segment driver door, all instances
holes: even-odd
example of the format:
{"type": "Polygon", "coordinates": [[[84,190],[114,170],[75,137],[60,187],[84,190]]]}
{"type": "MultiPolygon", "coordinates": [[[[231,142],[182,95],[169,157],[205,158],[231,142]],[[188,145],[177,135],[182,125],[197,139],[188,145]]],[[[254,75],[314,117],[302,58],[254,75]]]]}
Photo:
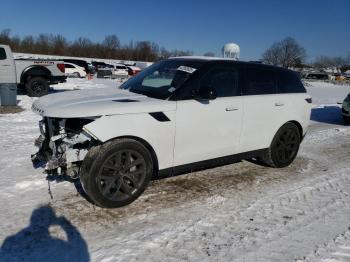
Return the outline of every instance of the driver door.
{"type": "Polygon", "coordinates": [[[176,129],[174,155],[174,166],[176,166],[232,155],[238,153],[242,121],[242,99],[240,95],[239,78],[239,69],[232,66],[220,66],[209,69],[199,81],[199,88],[208,89],[208,86],[215,91],[217,97],[214,99],[190,99],[177,101],[176,124],[176,129]]]}

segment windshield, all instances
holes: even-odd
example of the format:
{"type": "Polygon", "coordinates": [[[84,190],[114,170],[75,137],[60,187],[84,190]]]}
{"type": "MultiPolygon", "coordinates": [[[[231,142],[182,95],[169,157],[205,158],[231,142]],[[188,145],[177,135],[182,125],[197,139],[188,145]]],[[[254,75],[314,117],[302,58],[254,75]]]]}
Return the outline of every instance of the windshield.
{"type": "Polygon", "coordinates": [[[197,61],[175,60],[166,60],[164,61],[158,62],[149,67],[142,71],[138,74],[130,79],[126,82],[119,88],[123,89],[127,89],[131,92],[141,94],[155,98],[162,99],[166,99],[178,88],[197,70],[202,66],[203,62],[197,61]]]}

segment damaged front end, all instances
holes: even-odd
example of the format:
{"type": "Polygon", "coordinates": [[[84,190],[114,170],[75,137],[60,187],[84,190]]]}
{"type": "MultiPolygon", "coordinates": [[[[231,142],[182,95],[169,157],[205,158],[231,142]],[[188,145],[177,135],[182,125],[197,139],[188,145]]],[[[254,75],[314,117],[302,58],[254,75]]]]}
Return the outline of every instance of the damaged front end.
{"type": "Polygon", "coordinates": [[[37,153],[31,156],[34,167],[45,166],[45,169],[48,174],[57,174],[68,175],[76,178],[79,174],[81,163],[90,148],[98,144],[98,141],[82,129],[84,126],[94,121],[96,118],[69,118],[65,119],[45,117],[39,122],[40,133],[42,134],[35,140],[35,145],[40,149],[37,153]]]}

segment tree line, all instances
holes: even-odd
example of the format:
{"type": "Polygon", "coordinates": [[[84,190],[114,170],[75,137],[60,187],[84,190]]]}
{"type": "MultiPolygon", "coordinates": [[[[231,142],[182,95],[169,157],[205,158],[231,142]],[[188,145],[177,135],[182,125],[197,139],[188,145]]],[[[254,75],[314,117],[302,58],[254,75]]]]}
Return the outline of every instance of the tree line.
{"type": "Polygon", "coordinates": [[[320,70],[323,70],[329,68],[335,68],[338,70],[343,72],[350,69],[350,52],[347,57],[343,57],[337,56],[338,57],[321,56],[316,58],[311,64],[307,65],[306,62],[306,58],[307,56],[305,48],[300,45],[295,39],[291,37],[286,38],[272,44],[263,54],[261,59],[264,63],[273,65],[280,66],[287,68],[304,67],[309,67],[311,66],[320,70]]]}
{"type": "Polygon", "coordinates": [[[172,56],[178,56],[191,55],[192,51],[174,50],[168,50],[151,41],[132,41],[126,44],[122,44],[117,36],[113,34],[106,36],[102,42],[95,42],[85,37],[79,37],[73,41],[69,41],[63,36],[59,34],[40,34],[37,36],[32,36],[30,35],[22,37],[16,36],[12,36],[10,29],[5,29],[0,32],[0,43],[10,45],[12,50],[15,52],[49,55],[56,55],[80,57],[86,57],[106,59],[128,60],[143,61],[155,61],[172,56]]]}
{"type": "MultiPolygon", "coordinates": [[[[24,37],[12,36],[10,29],[5,29],[0,32],[0,44],[9,44],[14,52],[38,54],[96,58],[124,60],[145,61],[155,61],[173,56],[181,56],[192,55],[193,51],[173,50],[168,50],[154,42],[148,41],[132,41],[123,45],[115,34],[107,35],[102,42],[94,42],[85,37],[79,37],[73,41],[69,41],[63,36],[59,34],[40,34],[36,36],[29,35],[24,37]]],[[[307,65],[306,62],[307,54],[305,48],[298,43],[293,37],[288,37],[279,41],[273,43],[262,55],[261,62],[268,64],[275,65],[287,68],[311,66],[320,69],[335,68],[341,71],[349,70],[350,66],[350,54],[346,57],[335,57],[321,56],[316,58],[311,64],[307,65]]],[[[215,56],[214,52],[207,52],[203,56],[215,56]]]]}

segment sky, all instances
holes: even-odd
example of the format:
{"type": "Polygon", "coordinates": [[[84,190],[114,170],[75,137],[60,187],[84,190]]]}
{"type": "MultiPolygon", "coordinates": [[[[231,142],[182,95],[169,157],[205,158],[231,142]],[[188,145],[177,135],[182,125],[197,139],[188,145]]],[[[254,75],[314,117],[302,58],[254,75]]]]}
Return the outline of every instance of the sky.
{"type": "Polygon", "coordinates": [[[133,0],[115,1],[111,0],[99,1],[87,0],[83,1],[75,0],[44,1],[36,0],[1,0],[0,31],[6,28],[10,29],[13,35],[24,36],[45,33],[61,34],[71,41],[81,36],[87,37],[93,41],[102,41],[107,34],[116,34],[122,43],[126,43],[130,41],[151,40],[168,49],[192,50],[196,55],[201,55],[209,51],[221,56],[221,47],[228,42],[235,42],[241,47],[241,60],[255,60],[260,59],[263,52],[274,42],[290,36],[296,39],[299,44],[306,48],[309,62],[321,55],[336,56],[345,56],[350,53],[350,0],[319,0],[315,1],[307,0],[280,1],[274,0],[246,0],[242,1],[226,0],[178,0],[174,1],[158,0],[133,0]]]}

